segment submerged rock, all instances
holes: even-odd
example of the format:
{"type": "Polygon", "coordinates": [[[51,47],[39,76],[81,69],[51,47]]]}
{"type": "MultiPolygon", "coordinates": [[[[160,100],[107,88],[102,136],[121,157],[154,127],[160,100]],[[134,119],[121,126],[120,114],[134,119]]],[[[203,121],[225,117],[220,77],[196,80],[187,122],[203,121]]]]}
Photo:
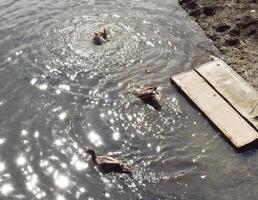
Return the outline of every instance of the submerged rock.
{"type": "Polygon", "coordinates": [[[230,30],[230,26],[228,24],[222,23],[223,24],[219,24],[219,25],[215,27],[216,32],[224,32],[228,30],[229,28],[230,30]]]}
{"type": "Polygon", "coordinates": [[[228,38],[230,39],[226,39],[225,42],[228,46],[235,46],[240,44],[240,43],[239,39],[235,38],[228,38]]]}
{"type": "Polygon", "coordinates": [[[206,6],[204,7],[203,8],[203,13],[207,16],[211,16],[215,15],[216,11],[216,10],[215,6],[206,6]]]}

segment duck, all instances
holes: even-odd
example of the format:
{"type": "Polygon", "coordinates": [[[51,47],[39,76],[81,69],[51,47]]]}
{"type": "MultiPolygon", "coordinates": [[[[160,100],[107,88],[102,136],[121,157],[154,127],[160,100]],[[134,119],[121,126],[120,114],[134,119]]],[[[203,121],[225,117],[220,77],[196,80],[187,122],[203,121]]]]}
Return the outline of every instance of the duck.
{"type": "Polygon", "coordinates": [[[162,110],[162,107],[159,102],[161,97],[159,92],[157,88],[158,87],[145,87],[143,88],[139,88],[133,91],[133,94],[144,102],[144,103],[149,105],[153,107],[155,110],[160,111],[162,110]]]}
{"type": "Polygon", "coordinates": [[[106,42],[108,41],[107,36],[107,32],[105,28],[104,27],[103,31],[95,32],[94,34],[93,41],[95,45],[101,45],[106,42]]]}
{"type": "Polygon", "coordinates": [[[91,156],[92,160],[94,163],[102,172],[107,173],[112,173],[110,172],[118,173],[122,173],[131,174],[132,168],[128,165],[124,163],[120,160],[118,160],[112,157],[108,156],[97,156],[94,150],[89,148],[88,148],[84,151],[91,156]]]}

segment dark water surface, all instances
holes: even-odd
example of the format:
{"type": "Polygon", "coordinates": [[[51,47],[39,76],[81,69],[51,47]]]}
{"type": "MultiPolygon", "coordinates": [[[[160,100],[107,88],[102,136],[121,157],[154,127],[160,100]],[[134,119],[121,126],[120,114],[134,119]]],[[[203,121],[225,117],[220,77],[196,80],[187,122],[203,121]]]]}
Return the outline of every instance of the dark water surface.
{"type": "Polygon", "coordinates": [[[204,52],[200,46],[207,48],[212,47],[196,24],[192,22],[178,6],[177,1],[132,0],[97,1],[66,0],[62,1],[42,0],[31,1],[25,0],[1,0],[0,7],[0,199],[21,199],[30,200],[39,199],[58,200],[141,199],[256,199],[258,190],[258,157],[255,150],[239,154],[230,146],[208,122],[169,82],[170,76],[191,68],[193,60],[204,52]],[[102,175],[93,165],[83,151],[85,146],[90,146],[102,154],[111,154],[120,159],[126,160],[136,168],[132,178],[124,175],[102,175]],[[131,94],[132,89],[141,85],[157,85],[161,89],[163,110],[159,113],[144,105],[131,94]],[[92,41],[92,33],[105,27],[110,31],[110,41],[102,46],[93,46],[92,41]]]}

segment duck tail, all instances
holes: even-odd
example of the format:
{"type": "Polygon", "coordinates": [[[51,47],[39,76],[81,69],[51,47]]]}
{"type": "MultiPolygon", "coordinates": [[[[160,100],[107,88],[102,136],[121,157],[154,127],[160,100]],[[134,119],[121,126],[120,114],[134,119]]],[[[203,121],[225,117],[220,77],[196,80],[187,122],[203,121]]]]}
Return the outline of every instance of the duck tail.
{"type": "Polygon", "coordinates": [[[122,166],[122,169],[123,173],[131,173],[132,169],[133,168],[125,164],[120,165],[122,166]]]}
{"type": "Polygon", "coordinates": [[[144,103],[151,105],[156,111],[161,111],[162,109],[162,107],[157,99],[155,97],[153,98],[144,100],[144,103]]]}
{"type": "Polygon", "coordinates": [[[162,109],[162,107],[158,101],[156,101],[153,105],[154,109],[160,112],[162,109]]]}

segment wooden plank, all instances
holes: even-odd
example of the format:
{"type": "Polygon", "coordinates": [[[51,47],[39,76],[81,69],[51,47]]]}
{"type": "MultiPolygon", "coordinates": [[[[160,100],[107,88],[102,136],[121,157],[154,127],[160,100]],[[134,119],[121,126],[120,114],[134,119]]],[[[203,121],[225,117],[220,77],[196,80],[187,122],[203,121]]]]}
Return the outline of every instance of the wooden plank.
{"type": "Polygon", "coordinates": [[[204,80],[195,70],[188,72],[172,77],[172,79],[191,99],[208,117],[232,142],[236,147],[241,147],[252,142],[257,139],[258,135],[256,130],[249,125],[227,102],[204,80]]]}
{"type": "Polygon", "coordinates": [[[221,60],[211,62],[203,65],[195,69],[199,73],[200,73],[203,78],[219,93],[247,120],[258,130],[258,92],[251,86],[239,75],[231,68],[227,64],[221,60]]]}

